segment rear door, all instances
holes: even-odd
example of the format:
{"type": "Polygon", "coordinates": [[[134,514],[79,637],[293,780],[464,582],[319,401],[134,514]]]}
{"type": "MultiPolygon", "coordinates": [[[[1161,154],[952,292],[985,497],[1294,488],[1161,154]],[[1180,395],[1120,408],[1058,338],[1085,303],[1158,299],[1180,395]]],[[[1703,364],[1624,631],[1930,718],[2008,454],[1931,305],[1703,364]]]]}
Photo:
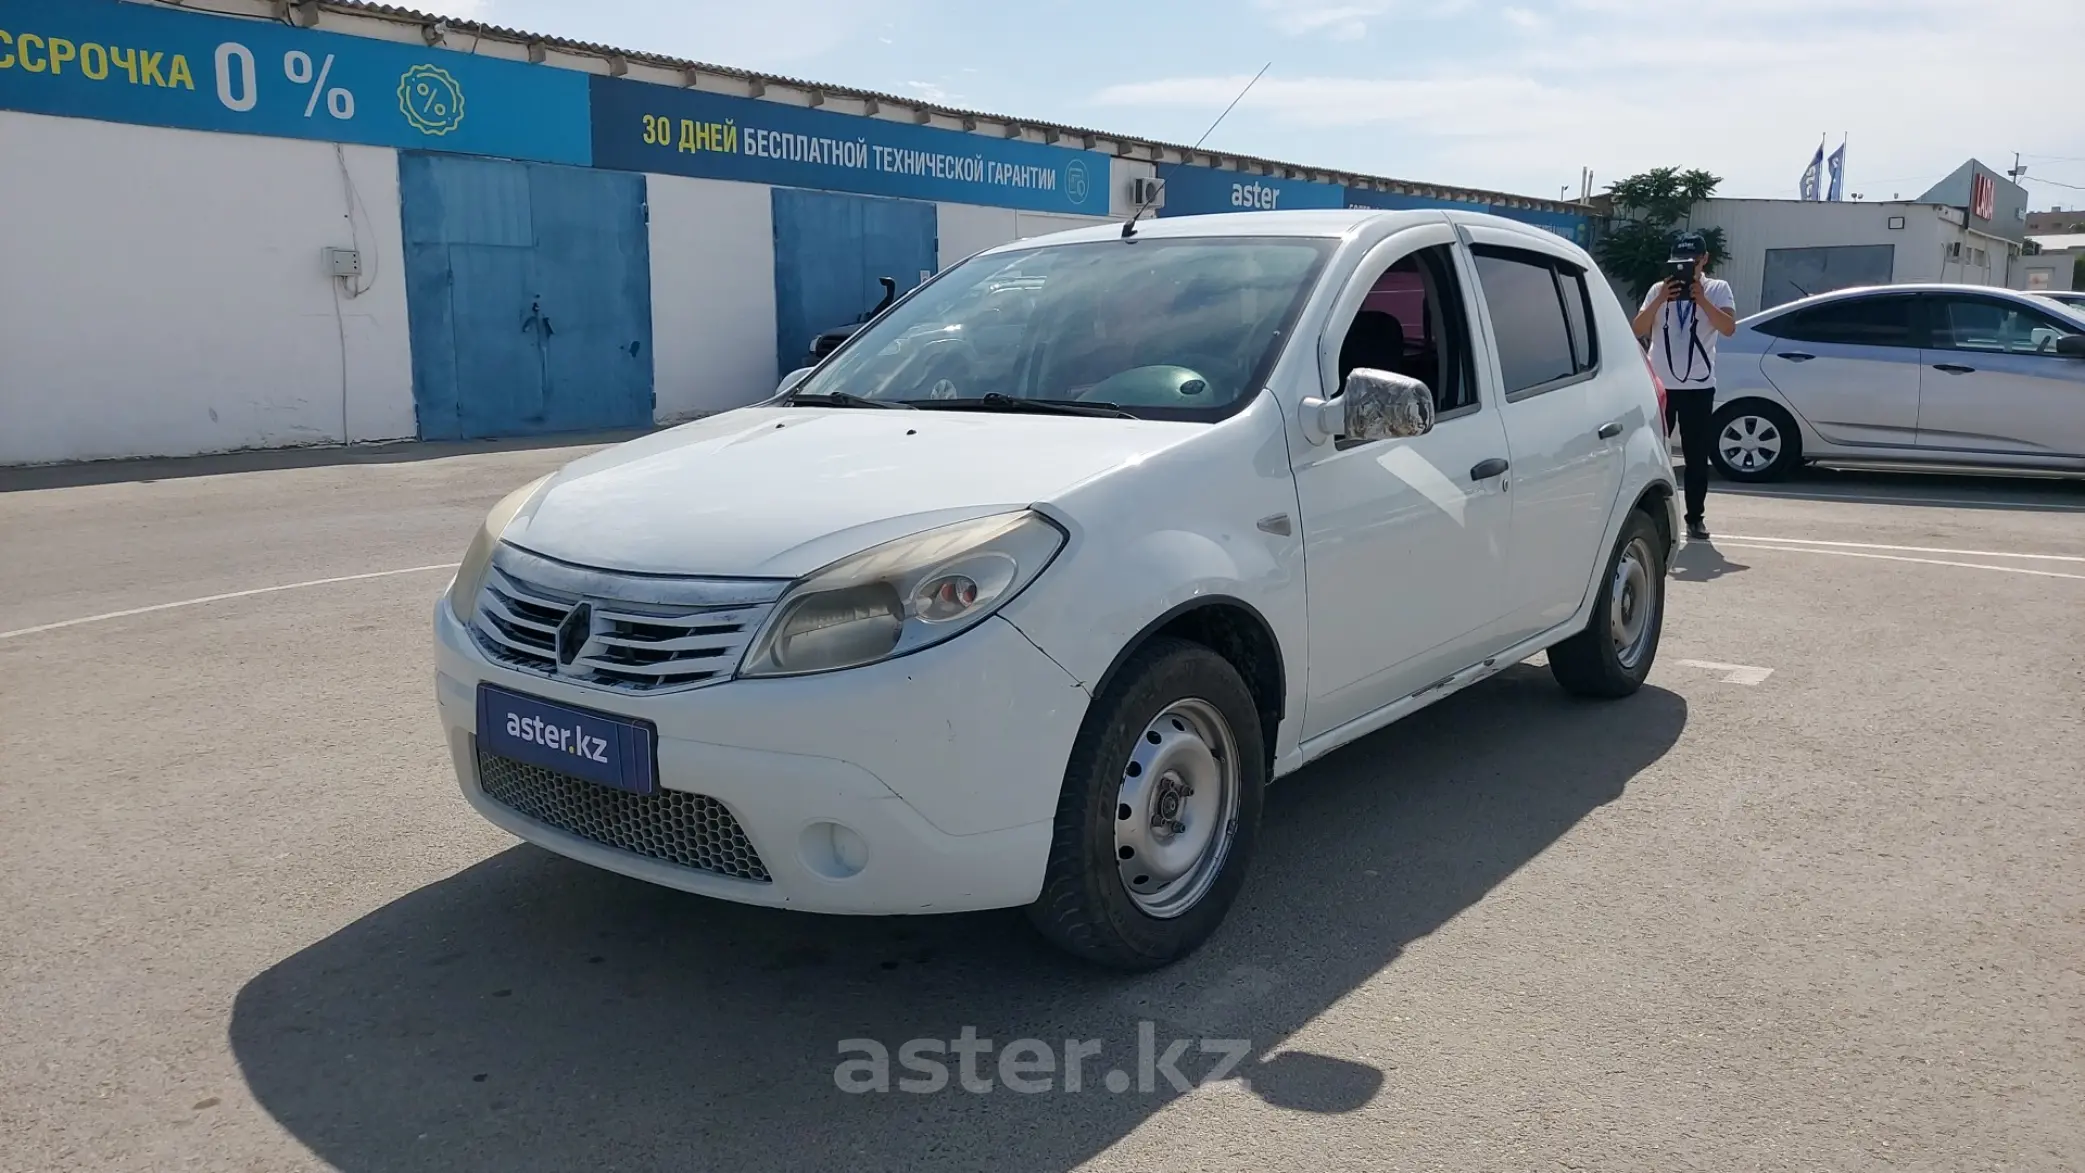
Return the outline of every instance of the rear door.
{"type": "Polygon", "coordinates": [[[1763,323],[1757,328],[1770,336],[1761,360],[1763,375],[1827,442],[1854,446],[1915,447],[1918,433],[1921,359],[1914,294],[1857,295],[1820,303],[1763,323]]]}
{"type": "Polygon", "coordinates": [[[1509,481],[1513,516],[1505,582],[1506,625],[1500,632],[1500,646],[1509,646],[1569,620],[1583,598],[1603,549],[1605,532],[1622,479],[1624,428],[1601,436],[1602,425],[1619,422],[1599,377],[1603,361],[1634,361],[1634,355],[1604,356],[1597,348],[1586,271],[1567,259],[1527,248],[1518,235],[1473,225],[1471,253],[1487,316],[1510,453],[1509,481]]]}
{"type": "Polygon", "coordinates": [[[1949,293],[1924,296],[1928,339],[1921,376],[1918,445],[1935,453],[1998,454],[2074,458],[2085,457],[2085,361],[2057,355],[2057,339],[2085,332],[2085,326],[1999,297],[1949,293]]]}

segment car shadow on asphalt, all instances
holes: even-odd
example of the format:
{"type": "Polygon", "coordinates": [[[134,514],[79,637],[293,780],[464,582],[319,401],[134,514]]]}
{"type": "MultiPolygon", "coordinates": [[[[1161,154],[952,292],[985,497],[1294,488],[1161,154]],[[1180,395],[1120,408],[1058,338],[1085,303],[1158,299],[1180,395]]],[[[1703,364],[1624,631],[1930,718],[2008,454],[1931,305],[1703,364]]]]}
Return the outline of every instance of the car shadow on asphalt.
{"type": "Polygon", "coordinates": [[[1688,718],[1683,698],[1653,686],[1614,704],[1570,700],[1541,669],[1523,664],[1333,755],[1273,788],[1256,868],[1226,925],[1202,951],[1160,973],[1122,976],[1077,965],[1041,943],[1017,911],[927,918],[828,918],[727,904],[640,884],[521,845],[391,903],[255,976],[236,996],[229,1039],[256,1100],[320,1158],[349,1173],[422,1169],[987,1169],[1055,1173],[1086,1162],[1184,1094],[1253,1096],[1278,1107],[1317,1114],[1358,1111],[1382,1088],[1382,1069],[1281,1044],[1553,844],[1672,748],[1688,718]],[[835,1082],[845,1040],[874,1039],[887,1049],[891,1081],[920,1077],[895,1059],[907,1039],[957,1040],[967,1026],[997,1047],[974,1068],[990,1091],[964,1090],[953,1050],[940,1091],[843,1093],[835,1082]],[[1008,1086],[998,1057],[1017,1039],[1042,1040],[1058,1059],[1036,1092],[1008,1086]],[[1215,1073],[1230,1039],[1250,1046],[1226,1081],[1184,1092],[1158,1062],[1175,1039],[1193,1041],[1175,1067],[1189,1085],[1215,1073]],[[1075,1092],[1063,1057],[1070,1038],[1099,1043],[1075,1092]]]}

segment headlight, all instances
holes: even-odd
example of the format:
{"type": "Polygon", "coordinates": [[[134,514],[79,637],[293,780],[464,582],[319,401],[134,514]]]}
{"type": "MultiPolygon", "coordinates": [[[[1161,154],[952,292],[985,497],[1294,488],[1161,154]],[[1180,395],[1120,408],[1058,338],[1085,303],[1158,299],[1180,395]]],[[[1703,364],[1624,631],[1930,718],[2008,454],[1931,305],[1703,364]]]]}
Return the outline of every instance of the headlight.
{"type": "Polygon", "coordinates": [[[1024,510],[950,525],[893,541],[832,564],[796,584],[777,604],[770,620],[749,648],[739,673],[744,676],[789,676],[853,667],[912,652],[945,641],[982,621],[1014,597],[1042,572],[1066,542],[1065,532],[1039,514],[1024,510]]]}
{"type": "Polygon", "coordinates": [[[552,473],[526,485],[499,501],[488,514],[468,548],[450,585],[448,598],[452,609],[460,621],[468,625],[474,618],[477,603],[490,568],[492,555],[505,529],[541,488],[556,474],[552,473]]]}

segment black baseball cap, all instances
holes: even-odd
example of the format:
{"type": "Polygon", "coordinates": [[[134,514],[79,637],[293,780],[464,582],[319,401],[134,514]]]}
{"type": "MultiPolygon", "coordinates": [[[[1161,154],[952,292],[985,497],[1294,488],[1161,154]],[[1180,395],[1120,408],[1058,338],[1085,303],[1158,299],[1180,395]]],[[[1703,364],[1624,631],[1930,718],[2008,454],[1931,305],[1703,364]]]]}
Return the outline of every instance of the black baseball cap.
{"type": "Polygon", "coordinates": [[[1698,233],[1685,233],[1676,237],[1672,245],[1669,259],[1677,261],[1684,260],[1695,260],[1708,252],[1704,239],[1698,233]]]}

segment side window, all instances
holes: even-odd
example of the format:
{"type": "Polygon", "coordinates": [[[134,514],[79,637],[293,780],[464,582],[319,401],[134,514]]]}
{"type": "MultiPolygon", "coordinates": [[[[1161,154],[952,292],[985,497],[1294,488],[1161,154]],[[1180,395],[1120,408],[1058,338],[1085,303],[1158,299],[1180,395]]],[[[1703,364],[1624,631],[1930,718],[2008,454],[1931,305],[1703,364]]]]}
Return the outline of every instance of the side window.
{"type": "Polygon", "coordinates": [[[2019,354],[2054,353],[2057,338],[2082,331],[2061,325],[2051,316],[1986,298],[1935,298],[1928,299],[1931,346],[1936,349],[2019,354]]]}
{"type": "Polygon", "coordinates": [[[1448,245],[1424,248],[1393,263],[1373,283],[1344,338],[1339,356],[1338,385],[1356,368],[1373,368],[1407,376],[1425,383],[1433,393],[1438,417],[1477,406],[1467,326],[1448,245]]]}
{"type": "Polygon", "coordinates": [[[1785,341],[1907,348],[1915,348],[1917,344],[1912,318],[1913,298],[1905,296],[1847,299],[1795,312],[1765,324],[1764,331],[1785,341]]]}
{"type": "Polygon", "coordinates": [[[1589,295],[1576,268],[1540,253],[1478,245],[1474,250],[1477,270],[1499,350],[1505,394],[1510,398],[1589,372],[1598,361],[1589,327],[1589,295]]]}

